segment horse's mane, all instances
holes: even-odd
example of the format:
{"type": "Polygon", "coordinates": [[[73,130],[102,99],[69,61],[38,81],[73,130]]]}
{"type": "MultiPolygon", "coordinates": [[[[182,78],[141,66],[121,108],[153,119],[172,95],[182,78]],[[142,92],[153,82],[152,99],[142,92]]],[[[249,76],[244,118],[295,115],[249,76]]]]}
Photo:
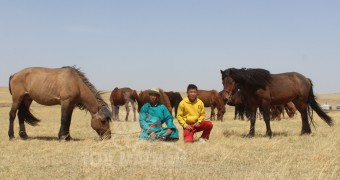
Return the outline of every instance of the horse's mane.
{"type": "Polygon", "coordinates": [[[230,76],[235,82],[240,84],[243,85],[247,85],[254,89],[258,89],[262,88],[263,89],[268,85],[269,85],[271,77],[271,73],[267,70],[263,69],[248,69],[244,68],[238,69],[234,68],[230,68],[230,69],[225,70],[222,76],[223,80],[226,76],[230,76]]]}
{"type": "MultiPolygon", "coordinates": [[[[103,95],[103,92],[97,90],[94,85],[90,82],[83,72],[78,68],[74,66],[65,66],[61,68],[69,68],[74,70],[78,75],[84,83],[90,90],[96,98],[97,102],[99,103],[100,107],[108,107],[108,105],[103,99],[101,96],[102,93],[103,95]]],[[[86,109],[84,105],[80,103],[76,105],[79,109],[83,110],[86,109]]]]}

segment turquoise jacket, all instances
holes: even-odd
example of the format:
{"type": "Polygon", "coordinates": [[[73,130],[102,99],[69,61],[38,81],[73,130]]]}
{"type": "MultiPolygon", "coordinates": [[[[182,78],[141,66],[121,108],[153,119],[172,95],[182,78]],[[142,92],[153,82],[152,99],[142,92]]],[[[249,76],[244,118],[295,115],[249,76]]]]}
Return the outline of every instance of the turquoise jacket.
{"type": "Polygon", "coordinates": [[[174,124],[173,123],[173,118],[169,111],[162,103],[158,103],[157,105],[153,106],[149,103],[145,103],[142,107],[139,114],[139,120],[142,131],[139,137],[140,139],[144,139],[157,140],[154,138],[150,137],[150,132],[155,132],[157,136],[158,139],[167,140],[178,140],[179,136],[178,135],[178,130],[174,124]],[[162,126],[165,122],[166,126],[166,127],[159,126],[153,127],[151,129],[150,125],[155,124],[162,124],[162,126]],[[170,128],[173,132],[169,135],[166,135],[166,130],[170,128]]]}

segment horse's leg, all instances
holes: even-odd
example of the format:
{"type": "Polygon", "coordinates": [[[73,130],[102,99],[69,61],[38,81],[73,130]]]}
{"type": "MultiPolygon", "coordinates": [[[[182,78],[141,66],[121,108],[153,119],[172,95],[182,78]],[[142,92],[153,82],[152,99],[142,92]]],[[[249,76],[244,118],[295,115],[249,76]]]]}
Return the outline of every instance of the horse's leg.
{"type": "Polygon", "coordinates": [[[212,104],[211,107],[211,115],[210,119],[213,120],[215,120],[215,111],[214,110],[215,108],[212,104]]]}
{"type": "Polygon", "coordinates": [[[249,106],[247,110],[248,111],[249,111],[250,128],[249,132],[248,137],[253,137],[255,134],[255,129],[256,115],[256,111],[257,107],[255,106],[253,107],[249,106]]]}
{"type": "Polygon", "coordinates": [[[118,117],[119,113],[119,106],[118,105],[116,106],[117,105],[112,105],[112,107],[113,113],[112,111],[113,116],[113,120],[114,120],[118,121],[119,119],[119,115],[118,117]]]}
{"type": "Polygon", "coordinates": [[[71,122],[71,119],[73,111],[73,106],[72,106],[68,103],[63,103],[62,101],[61,110],[61,125],[60,130],[58,134],[59,139],[64,140],[70,140],[71,138],[69,130],[71,122]]]}
{"type": "Polygon", "coordinates": [[[310,125],[308,121],[308,116],[307,109],[305,109],[305,110],[301,112],[300,110],[302,120],[302,124],[301,135],[307,134],[311,134],[311,130],[310,125]]]}
{"type": "Polygon", "coordinates": [[[14,138],[14,121],[19,107],[22,102],[23,99],[25,94],[24,90],[22,89],[24,91],[13,91],[12,89],[12,104],[11,109],[9,113],[9,126],[8,135],[10,140],[14,138]],[[17,93],[14,93],[15,92],[17,93]]]}
{"type": "Polygon", "coordinates": [[[266,126],[266,136],[271,137],[272,137],[272,133],[270,125],[270,109],[268,106],[267,108],[263,108],[263,118],[265,122],[266,126]]]}
{"type": "MultiPolygon", "coordinates": [[[[239,119],[243,120],[244,122],[244,112],[243,110],[240,114],[239,112],[239,119]]],[[[256,119],[256,114],[255,117],[256,119]]]]}
{"type": "Polygon", "coordinates": [[[134,117],[134,121],[137,121],[136,115],[136,111],[135,102],[133,101],[131,101],[131,105],[133,110],[134,117]]]}
{"type": "Polygon", "coordinates": [[[234,120],[236,120],[238,112],[237,111],[237,107],[235,106],[234,116],[234,120]]]}
{"type": "Polygon", "coordinates": [[[112,112],[112,119],[115,120],[116,120],[115,113],[115,106],[112,102],[111,104],[112,112]]]}
{"type": "Polygon", "coordinates": [[[256,111],[254,112],[255,111],[251,111],[250,114],[250,119],[249,117],[250,121],[250,128],[249,132],[248,137],[254,137],[255,133],[255,129],[256,115],[256,111]]]}
{"type": "Polygon", "coordinates": [[[294,103],[297,109],[300,113],[301,114],[302,124],[301,135],[306,134],[310,134],[311,132],[310,124],[309,124],[308,120],[307,105],[300,102],[303,102],[301,101],[296,100],[292,103],[294,103]]]}
{"type": "MultiPolygon", "coordinates": [[[[19,126],[19,136],[22,137],[20,138],[25,140],[29,137],[28,136],[26,132],[25,125],[24,120],[25,122],[25,117],[23,115],[21,111],[23,110],[20,107],[18,112],[19,126]]],[[[27,94],[26,97],[25,95],[21,104],[22,108],[25,108],[25,111],[27,108],[27,112],[32,102],[32,100],[27,94]]]]}
{"type": "Polygon", "coordinates": [[[129,101],[126,101],[125,104],[126,114],[125,121],[128,121],[129,114],[130,110],[129,105],[129,101]]]}
{"type": "Polygon", "coordinates": [[[14,122],[18,108],[21,102],[21,98],[14,98],[13,96],[13,101],[10,112],[9,113],[9,126],[8,135],[10,140],[14,138],[14,122]]]}

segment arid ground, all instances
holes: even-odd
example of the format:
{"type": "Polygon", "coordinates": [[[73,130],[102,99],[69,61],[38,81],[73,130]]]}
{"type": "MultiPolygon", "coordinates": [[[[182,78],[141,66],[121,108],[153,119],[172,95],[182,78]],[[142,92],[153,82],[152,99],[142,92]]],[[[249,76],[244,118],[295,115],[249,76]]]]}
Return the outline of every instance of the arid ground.
{"type": "MultiPolygon", "coordinates": [[[[1,87],[0,92],[0,179],[155,179],[332,179],[336,180],[340,179],[340,110],[333,110],[327,113],[334,119],[334,126],[330,127],[314,113],[316,125],[311,135],[300,136],[301,126],[301,120],[299,115],[294,118],[271,122],[272,129],[274,134],[272,138],[265,137],[265,126],[263,120],[257,120],[256,125],[256,134],[254,138],[246,138],[249,128],[249,121],[233,120],[234,107],[227,106],[227,112],[224,116],[223,122],[215,121],[209,143],[196,142],[192,144],[183,143],[182,131],[176,119],[173,119],[180,132],[180,140],[176,142],[154,142],[138,141],[138,135],[140,128],[138,122],[133,122],[132,113],[128,122],[123,121],[125,114],[125,108],[120,108],[120,121],[111,122],[112,139],[101,141],[90,125],[90,114],[76,109],[73,115],[70,132],[73,138],[70,142],[59,141],[57,137],[60,126],[60,106],[42,106],[34,103],[31,108],[32,112],[43,121],[36,127],[26,125],[27,132],[31,139],[21,140],[18,136],[18,119],[15,120],[15,139],[10,141],[7,134],[8,130],[8,115],[11,103],[11,97],[7,87],[1,87]]],[[[340,94],[317,94],[319,104],[328,103],[334,106],[340,103],[340,94]]],[[[103,98],[109,103],[110,92],[103,94],[103,98]]],[[[210,115],[210,108],[205,111],[210,115]]]]}

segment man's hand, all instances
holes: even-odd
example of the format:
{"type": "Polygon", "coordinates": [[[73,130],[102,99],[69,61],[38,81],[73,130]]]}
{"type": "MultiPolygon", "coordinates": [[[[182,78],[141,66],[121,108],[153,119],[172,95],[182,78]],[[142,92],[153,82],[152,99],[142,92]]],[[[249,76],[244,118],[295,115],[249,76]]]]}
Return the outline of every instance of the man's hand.
{"type": "Polygon", "coordinates": [[[156,133],[155,132],[151,132],[150,135],[152,138],[156,138],[156,133]]]}
{"type": "Polygon", "coordinates": [[[199,124],[201,123],[197,122],[193,125],[197,128],[201,125],[199,124]]]}
{"type": "Polygon", "coordinates": [[[166,134],[169,135],[173,132],[172,131],[171,129],[167,129],[166,134]]]}
{"type": "Polygon", "coordinates": [[[188,126],[184,129],[186,129],[190,131],[194,129],[189,125],[186,125],[188,126]]]}

